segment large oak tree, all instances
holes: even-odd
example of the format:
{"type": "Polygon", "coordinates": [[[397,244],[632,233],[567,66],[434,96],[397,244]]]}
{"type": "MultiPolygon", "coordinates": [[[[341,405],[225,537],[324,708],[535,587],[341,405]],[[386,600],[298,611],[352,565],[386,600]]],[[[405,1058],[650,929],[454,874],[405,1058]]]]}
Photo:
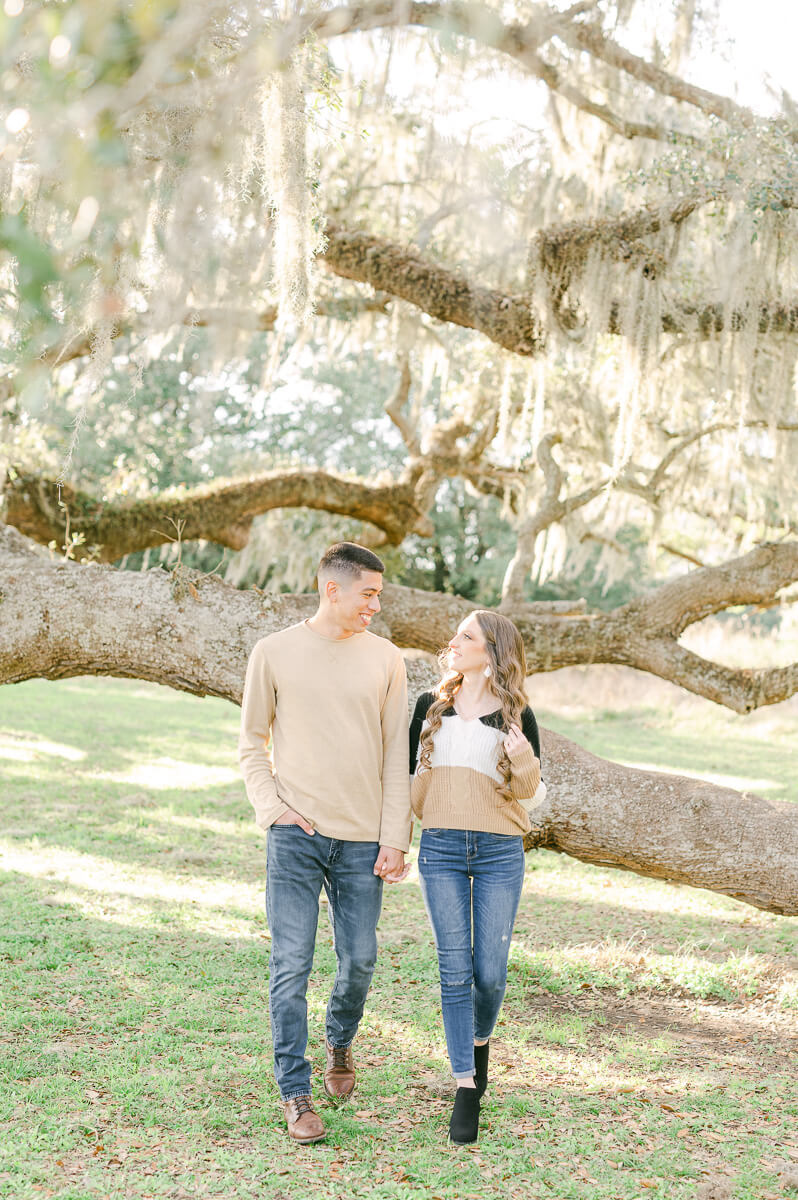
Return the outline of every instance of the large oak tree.
{"type": "MultiPolygon", "coordinates": [[[[399,1],[301,8],[289,18],[248,5],[218,9],[186,0],[103,10],[72,0],[45,20],[33,4],[8,21],[1,68],[15,100],[0,168],[0,244],[6,252],[0,318],[10,351],[0,389],[4,488],[0,545],[0,683],[94,672],[139,677],[238,702],[246,655],[255,638],[306,613],[311,598],[238,590],[183,566],[185,544],[202,539],[240,552],[265,512],[302,508],[336,515],[340,531],[379,546],[424,545],[456,482],[499,513],[508,537],[501,606],[522,628],[532,670],[608,661],[651,672],[742,713],[798,691],[798,668],[734,670],[691,653],[678,640],[688,626],[733,606],[776,604],[798,577],[794,458],[798,287],[795,228],[798,128],[789,96],[771,119],[689,81],[700,4],[681,2],[669,27],[648,3],[518,4],[513,11],[480,3],[399,1]],[[180,411],[211,446],[221,411],[249,378],[248,454],[225,473],[215,450],[202,459],[202,482],[166,491],[147,486],[147,471],[120,467],[86,483],[80,470],[93,429],[127,424],[133,445],[142,380],[160,362],[176,370],[157,423],[180,411]],[[302,376],[307,346],[333,366],[342,356],[382,363],[383,423],[374,423],[374,467],[305,460],[257,431],[268,426],[270,397],[302,376]],[[601,545],[605,566],[624,554],[619,531],[632,524],[649,539],[653,585],[611,611],[536,602],[531,584],[581,561],[585,545],[601,545]],[[528,105],[489,137],[468,102],[486,78],[528,105]],[[134,572],[107,565],[172,541],[177,553],[168,572],[134,572]],[[662,570],[672,556],[696,569],[662,570]]],[[[778,912],[798,912],[793,811],[689,780],[629,772],[549,735],[544,743],[551,791],[534,839],[580,857],[717,889],[778,912]]],[[[384,632],[407,649],[434,650],[474,601],[391,585],[384,632]]]]}

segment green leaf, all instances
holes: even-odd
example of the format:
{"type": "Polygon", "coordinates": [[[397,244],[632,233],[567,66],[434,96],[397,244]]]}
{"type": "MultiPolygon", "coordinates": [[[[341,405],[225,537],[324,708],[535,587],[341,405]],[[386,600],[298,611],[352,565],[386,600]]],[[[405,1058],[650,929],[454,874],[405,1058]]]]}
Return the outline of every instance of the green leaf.
{"type": "Polygon", "coordinates": [[[50,311],[44,293],[45,286],[59,279],[59,272],[49,247],[29,228],[23,211],[16,214],[0,217],[0,246],[16,258],[18,264],[17,273],[18,291],[22,300],[33,306],[36,311],[44,315],[50,311]]]}

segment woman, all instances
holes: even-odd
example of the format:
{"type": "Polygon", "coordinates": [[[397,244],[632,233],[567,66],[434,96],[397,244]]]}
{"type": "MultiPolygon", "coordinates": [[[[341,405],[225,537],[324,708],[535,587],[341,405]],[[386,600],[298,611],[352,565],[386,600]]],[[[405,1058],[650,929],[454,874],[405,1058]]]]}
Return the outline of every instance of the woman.
{"type": "Polygon", "coordinates": [[[523,835],[531,829],[528,811],[540,783],[539,738],[535,717],[526,703],[523,688],[526,666],[522,639],[510,619],[488,611],[476,611],[462,622],[443,657],[447,668],[436,690],[419,696],[411,724],[410,751],[413,811],[423,824],[418,863],[423,895],[432,926],[439,961],[443,1017],[448,1053],[458,1087],[448,1135],[454,1143],[466,1144],[478,1140],[480,1100],[487,1086],[489,1043],[505,991],[509,945],[524,878],[523,835]]]}

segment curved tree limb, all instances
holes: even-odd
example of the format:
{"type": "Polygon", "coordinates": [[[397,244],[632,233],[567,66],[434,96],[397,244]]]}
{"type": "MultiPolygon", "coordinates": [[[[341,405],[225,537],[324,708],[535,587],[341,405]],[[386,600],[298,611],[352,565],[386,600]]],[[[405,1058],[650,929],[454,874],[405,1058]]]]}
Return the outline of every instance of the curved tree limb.
{"type": "MultiPolygon", "coordinates": [[[[8,526],[0,526],[0,684],[38,677],[56,679],[88,674],[146,679],[198,695],[215,695],[240,704],[247,658],[256,639],[313,613],[317,597],[237,591],[214,576],[158,569],[137,573],[94,564],[82,565],[52,557],[8,526]]],[[[543,731],[543,753],[548,791],[545,805],[534,812],[532,841],[589,861],[716,890],[775,913],[798,913],[798,863],[794,851],[798,828],[798,809],[688,778],[634,770],[597,758],[555,734],[543,731]]],[[[472,605],[458,597],[438,596],[389,585],[384,594],[393,639],[400,644],[438,643],[472,605]]],[[[550,651],[556,638],[545,631],[575,629],[586,622],[548,617],[523,622],[535,669],[546,669],[535,653],[539,636],[550,651]]],[[[427,665],[408,659],[413,692],[429,684],[427,665]]],[[[788,571],[770,572],[771,587],[788,571]]]]}
{"type": "Polygon", "coordinates": [[[414,25],[474,39],[482,45],[509,56],[576,107],[599,118],[624,137],[668,138],[673,132],[666,127],[630,120],[588,97],[538,54],[541,47],[556,37],[571,48],[586,53],[646,85],[661,96],[666,96],[728,122],[735,121],[748,127],[756,121],[755,113],[730,99],[694,85],[628,51],[603,33],[595,19],[580,20],[581,6],[561,12],[541,3],[534,6],[532,18],[526,24],[504,22],[497,12],[476,3],[449,3],[378,0],[372,3],[338,7],[315,14],[303,14],[285,25],[276,37],[273,50],[278,63],[286,60],[295,48],[310,32],[321,41],[358,31],[414,25]]]}
{"type": "Polygon", "coordinates": [[[604,34],[596,21],[575,21],[562,24],[557,32],[558,36],[571,47],[587,53],[648,86],[660,96],[667,96],[696,108],[707,116],[714,116],[726,122],[736,122],[750,128],[757,119],[753,111],[724,96],[693,85],[649,61],[633,54],[604,34]]]}
{"type": "Polygon", "coordinates": [[[459,416],[441,420],[426,431],[423,445],[411,419],[404,414],[412,383],[408,358],[403,358],[394,395],[386,402],[385,411],[401,433],[410,455],[400,475],[392,482],[376,483],[319,470],[278,470],[241,480],[222,481],[192,489],[176,490],[134,500],[103,500],[63,482],[11,467],[0,499],[6,522],[40,543],[65,549],[70,538],[79,537],[80,552],[71,557],[113,563],[123,556],[174,540],[170,531],[177,528],[182,541],[205,539],[238,550],[248,543],[253,517],[275,508],[307,507],[335,513],[372,524],[382,535],[373,544],[397,544],[411,532],[427,538],[433,532],[429,511],[442,478],[459,476],[480,482],[487,491],[480,457],[496,433],[496,414],[491,412],[476,430],[459,416]]]}
{"type": "MultiPolygon", "coordinates": [[[[548,331],[526,297],[478,284],[464,273],[445,267],[418,253],[416,249],[388,239],[331,225],[327,228],[328,244],[319,256],[335,274],[371,286],[381,292],[400,297],[436,319],[478,331],[503,348],[525,357],[534,357],[547,349],[548,331]]],[[[547,229],[536,236],[531,254],[558,278],[557,289],[564,292],[571,268],[563,265],[566,257],[574,261],[574,245],[584,252],[600,241],[610,257],[622,262],[635,252],[635,245],[644,237],[663,228],[666,223],[676,225],[715,196],[690,196],[664,209],[644,209],[622,216],[547,229]]],[[[752,313],[726,310],[713,303],[702,305],[677,305],[662,312],[662,332],[687,334],[705,339],[727,329],[740,330],[752,321],[752,313]]],[[[798,333],[798,302],[763,304],[754,316],[761,333],[798,333]]],[[[609,307],[607,333],[621,334],[619,303],[609,307]]]]}
{"type": "Polygon", "coordinates": [[[760,707],[778,702],[798,692],[798,663],[780,668],[754,669],[735,669],[704,659],[668,637],[647,639],[637,652],[637,667],[665,678],[678,679],[680,686],[741,713],[749,713],[760,707]]]}
{"type": "Polygon", "coordinates": [[[335,274],[370,285],[380,291],[387,291],[408,301],[437,319],[482,332],[492,341],[519,354],[534,355],[545,347],[546,332],[526,300],[476,283],[462,274],[425,259],[413,249],[370,234],[345,230],[329,224],[326,230],[328,241],[320,256],[335,274]]]}
{"type": "MultiPolygon", "coordinates": [[[[134,627],[137,618],[128,613],[117,634],[112,631],[111,606],[102,621],[90,591],[99,585],[114,603],[129,609],[148,601],[153,621],[167,620],[171,627],[182,620],[167,600],[171,587],[192,602],[190,621],[199,629],[207,614],[204,597],[226,596],[236,612],[248,595],[247,620],[259,622],[261,607],[287,626],[313,602],[307,596],[263,596],[238,592],[217,580],[181,569],[135,573],[96,564],[84,565],[53,558],[9,526],[0,524],[0,581],[4,594],[0,615],[0,684],[35,677],[58,678],[81,673],[129,674],[126,655],[135,662],[139,646],[156,635],[134,627]],[[56,613],[71,606],[71,596],[81,600],[71,625],[62,629],[56,613]],[[102,669],[102,645],[120,642],[102,669]],[[124,641],[129,622],[131,643],[124,641]]],[[[702,659],[681,647],[677,638],[687,625],[732,605],[769,603],[798,578],[798,541],[764,546],[719,566],[690,572],[611,612],[559,617],[524,604],[504,611],[515,621],[524,639],[531,672],[590,663],[613,663],[646,670],[741,713],[766,704],[775,703],[798,692],[798,667],[757,670],[731,669],[702,659]]],[[[381,626],[399,646],[436,653],[448,635],[477,605],[460,597],[386,584],[384,594],[387,619],[381,626]]],[[[152,644],[152,673],[140,676],[172,684],[171,650],[164,646],[164,679],[158,675],[156,647],[152,644]]]]}
{"type": "Polygon", "coordinates": [[[369,522],[382,531],[387,542],[399,543],[411,530],[429,536],[429,519],[418,505],[414,482],[405,478],[385,486],[318,470],[288,470],[270,472],[243,480],[223,481],[199,488],[163,493],[137,500],[105,502],[88,493],[44,477],[14,471],[7,481],[4,496],[6,522],[41,543],[63,545],[66,529],[82,535],[84,546],[96,548],[93,555],[98,561],[113,562],[130,553],[165,544],[175,523],[182,522],[182,540],[206,539],[237,550],[246,545],[254,516],[276,508],[299,507],[318,509],[369,522]]]}
{"type": "Polygon", "coordinates": [[[617,610],[628,615],[649,636],[665,636],[676,639],[689,625],[732,606],[765,604],[773,600],[779,592],[798,578],[798,542],[785,542],[778,544],[765,544],[740,557],[717,566],[700,568],[664,584],[617,610]]]}
{"type": "Polygon", "coordinates": [[[778,913],[795,914],[798,889],[798,859],[793,851],[798,830],[798,805],[768,801],[756,795],[677,775],[630,768],[600,758],[561,736],[543,728],[541,738],[547,793],[545,803],[532,813],[533,828],[526,845],[546,847],[603,867],[615,867],[651,877],[721,892],[759,908],[778,913]]]}

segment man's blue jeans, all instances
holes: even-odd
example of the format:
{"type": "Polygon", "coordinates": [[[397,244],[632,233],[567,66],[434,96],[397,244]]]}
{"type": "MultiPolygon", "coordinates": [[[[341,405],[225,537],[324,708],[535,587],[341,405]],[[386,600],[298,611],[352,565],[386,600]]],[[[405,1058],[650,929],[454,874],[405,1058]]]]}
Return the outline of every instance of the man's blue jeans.
{"type": "Polygon", "coordinates": [[[425,829],[422,834],[418,862],[423,897],[432,926],[439,962],[443,1019],[449,1057],[454,1078],[468,1078],[474,1075],[474,1039],[488,1039],[493,1032],[505,991],[510,940],[523,885],[525,865],[522,837],[452,829],[425,829]]]}
{"type": "Polygon", "coordinates": [[[346,1047],[354,1040],[376,963],[377,948],[376,927],[381,910],[382,880],[372,873],[379,850],[378,842],[354,842],[307,834],[297,825],[271,825],[267,841],[266,911],[271,935],[270,976],[269,992],[275,1075],[283,1101],[311,1093],[310,1064],[305,1055],[308,1037],[306,991],[313,960],[322,885],[327,893],[338,970],[326,1012],[326,1036],[331,1046],[346,1047]]]}

